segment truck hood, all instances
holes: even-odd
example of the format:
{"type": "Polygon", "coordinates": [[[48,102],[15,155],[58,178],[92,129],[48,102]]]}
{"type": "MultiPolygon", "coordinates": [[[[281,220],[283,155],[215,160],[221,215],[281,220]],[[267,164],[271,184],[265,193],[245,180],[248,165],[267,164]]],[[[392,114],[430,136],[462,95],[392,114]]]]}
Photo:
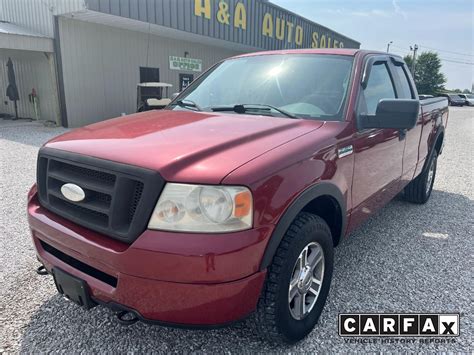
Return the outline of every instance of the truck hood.
{"type": "Polygon", "coordinates": [[[262,116],[163,110],[165,111],[152,111],[109,120],[74,130],[51,140],[45,145],[48,147],[156,170],[168,181],[218,184],[228,174],[242,165],[275,148],[300,136],[319,128],[323,123],[316,121],[262,116]]]}

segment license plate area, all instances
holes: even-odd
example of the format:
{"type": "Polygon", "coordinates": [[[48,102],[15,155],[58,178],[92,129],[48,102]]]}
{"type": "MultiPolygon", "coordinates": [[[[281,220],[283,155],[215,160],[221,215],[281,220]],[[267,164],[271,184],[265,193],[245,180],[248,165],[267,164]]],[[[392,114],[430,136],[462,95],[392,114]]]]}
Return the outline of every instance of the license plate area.
{"type": "Polygon", "coordinates": [[[87,283],[83,280],[72,275],[58,268],[53,268],[52,271],[56,287],[59,293],[65,296],[69,300],[86,309],[90,309],[96,306],[95,302],[91,299],[87,283]]]}

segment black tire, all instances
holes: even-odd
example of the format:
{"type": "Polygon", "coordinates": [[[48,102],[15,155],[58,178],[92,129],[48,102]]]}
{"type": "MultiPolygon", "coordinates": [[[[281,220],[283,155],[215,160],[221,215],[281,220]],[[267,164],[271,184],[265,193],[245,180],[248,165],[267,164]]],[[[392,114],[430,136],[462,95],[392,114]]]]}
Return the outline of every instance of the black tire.
{"type": "Polygon", "coordinates": [[[406,200],[413,203],[422,204],[426,203],[429,199],[431,195],[436,175],[437,165],[438,152],[436,150],[427,166],[422,173],[405,187],[404,192],[404,196],[406,200]],[[432,176],[430,180],[430,171],[432,171],[432,176]]]}
{"type": "Polygon", "coordinates": [[[326,222],[318,216],[303,212],[296,217],[283,238],[277,250],[272,262],[267,272],[267,278],[261,294],[253,320],[257,333],[262,337],[272,342],[283,343],[294,343],[302,339],[310,333],[316,324],[324,307],[329,290],[333,271],[333,242],[330,230],[326,222]],[[311,242],[318,242],[324,254],[324,267],[322,283],[316,302],[310,312],[301,320],[295,319],[290,313],[288,297],[289,286],[295,264],[301,252],[311,242]]]}

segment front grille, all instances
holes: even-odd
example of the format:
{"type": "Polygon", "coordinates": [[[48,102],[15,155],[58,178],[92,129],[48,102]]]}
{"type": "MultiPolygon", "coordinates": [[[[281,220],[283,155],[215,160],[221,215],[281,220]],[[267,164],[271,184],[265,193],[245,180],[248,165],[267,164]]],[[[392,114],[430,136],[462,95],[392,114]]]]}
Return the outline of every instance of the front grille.
{"type": "Polygon", "coordinates": [[[137,208],[142,195],[144,186],[142,182],[137,182],[133,190],[134,191],[131,202],[129,210],[128,219],[130,223],[132,220],[137,208]]]}
{"type": "Polygon", "coordinates": [[[41,205],[53,212],[80,225],[127,243],[132,243],[146,228],[149,219],[164,184],[163,180],[158,173],[150,170],[58,150],[47,148],[42,148],[39,153],[37,171],[37,182],[39,198],[41,205]],[[61,192],[61,187],[68,182],[82,187],[86,197],[80,202],[74,202],[65,198],[61,192]]]}

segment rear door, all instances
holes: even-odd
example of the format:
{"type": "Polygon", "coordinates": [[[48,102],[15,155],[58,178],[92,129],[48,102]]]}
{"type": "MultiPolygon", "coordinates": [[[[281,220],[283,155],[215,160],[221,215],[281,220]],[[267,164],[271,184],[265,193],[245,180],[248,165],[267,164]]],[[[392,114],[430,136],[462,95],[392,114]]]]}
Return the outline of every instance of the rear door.
{"type": "MultiPolygon", "coordinates": [[[[352,203],[355,208],[351,218],[351,230],[395,196],[398,192],[399,184],[402,173],[403,156],[405,141],[399,130],[393,129],[361,129],[355,134],[353,147],[355,155],[352,194],[352,203]]],[[[372,63],[369,80],[365,89],[360,90],[358,101],[357,115],[375,115],[377,105],[381,99],[392,99],[397,97],[397,91],[389,56],[377,56],[372,63]]]]}
{"type": "MultiPolygon", "coordinates": [[[[405,148],[403,156],[403,170],[400,189],[402,188],[412,180],[416,169],[419,158],[419,150],[421,134],[424,126],[428,126],[432,123],[429,117],[423,117],[421,110],[415,127],[400,133],[405,135],[405,148]]],[[[403,61],[392,58],[390,65],[394,74],[395,83],[397,94],[397,98],[404,99],[416,99],[417,95],[415,85],[408,71],[407,67],[403,61]]],[[[433,127],[427,127],[428,131],[433,127]]]]}

